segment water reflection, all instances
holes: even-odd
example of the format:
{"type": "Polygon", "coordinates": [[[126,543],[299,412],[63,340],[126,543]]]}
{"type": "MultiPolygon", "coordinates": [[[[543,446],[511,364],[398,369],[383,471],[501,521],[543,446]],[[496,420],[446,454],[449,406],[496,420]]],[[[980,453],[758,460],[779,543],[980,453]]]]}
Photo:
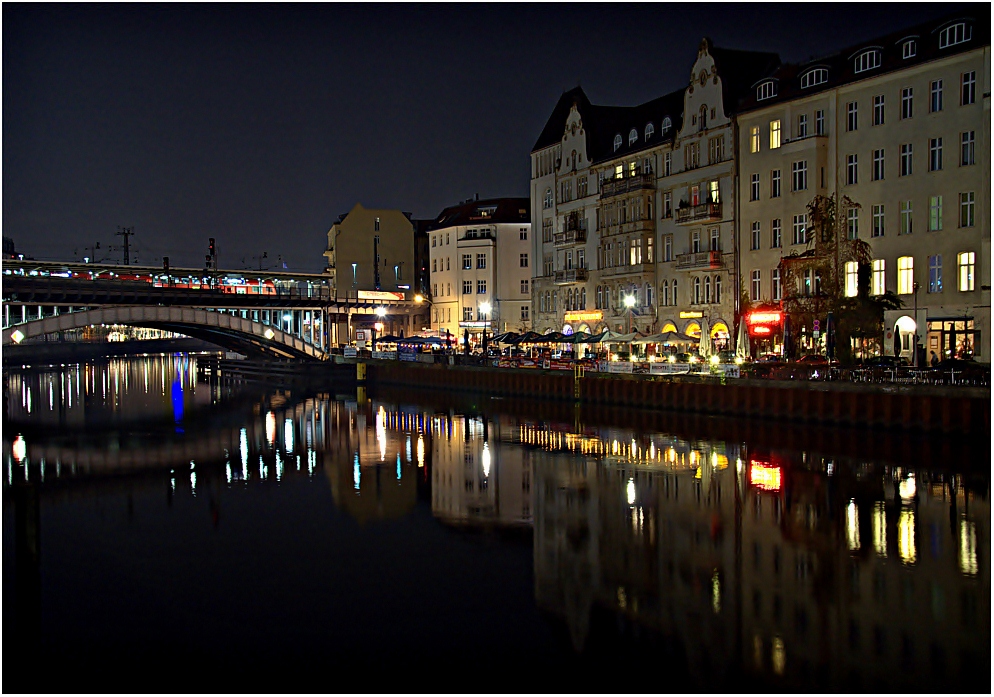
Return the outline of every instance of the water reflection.
{"type": "Polygon", "coordinates": [[[503,414],[418,407],[378,399],[301,396],[281,391],[215,403],[209,425],[187,418],[185,432],[150,439],[113,425],[117,447],[107,447],[108,440],[65,440],[26,425],[51,423],[51,412],[69,412],[70,395],[90,409],[128,415],[131,404],[148,404],[176,420],[173,375],[178,375],[183,394],[220,394],[170,359],[116,368],[123,394],[92,401],[102,381],[113,382],[115,371],[83,367],[30,378],[9,376],[8,409],[14,414],[4,428],[5,493],[30,485],[42,491],[113,472],[162,471],[169,502],[194,498],[209,510],[211,528],[225,525],[223,511],[252,487],[284,485],[291,479],[330,489],[332,505],[368,530],[387,522],[412,519],[420,502],[447,529],[464,531],[518,531],[531,538],[534,605],[564,626],[573,652],[586,656],[605,645],[604,632],[670,637],[686,670],[702,688],[746,675],[765,685],[824,690],[958,687],[990,667],[989,481],[968,483],[961,474],[812,453],[764,450],[745,443],[576,422],[566,423],[503,414]],[[136,387],[144,402],[127,391],[136,387]]]}

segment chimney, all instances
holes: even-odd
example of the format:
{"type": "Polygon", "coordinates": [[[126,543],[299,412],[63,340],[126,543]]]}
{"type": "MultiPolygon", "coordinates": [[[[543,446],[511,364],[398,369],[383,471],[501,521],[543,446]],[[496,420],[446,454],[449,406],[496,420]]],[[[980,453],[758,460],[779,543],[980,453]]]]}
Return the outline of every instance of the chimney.
{"type": "Polygon", "coordinates": [[[475,200],[478,201],[479,199],[479,195],[477,192],[475,195],[475,200]]]}

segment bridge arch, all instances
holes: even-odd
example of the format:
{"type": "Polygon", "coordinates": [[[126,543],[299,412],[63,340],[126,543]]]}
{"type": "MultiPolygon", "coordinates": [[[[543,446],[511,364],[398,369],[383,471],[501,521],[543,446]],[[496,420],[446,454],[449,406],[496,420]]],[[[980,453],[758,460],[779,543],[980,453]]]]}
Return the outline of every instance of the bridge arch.
{"type": "Polygon", "coordinates": [[[276,327],[226,313],[183,307],[157,306],[109,306],[33,320],[3,329],[2,340],[4,346],[56,332],[101,324],[113,324],[135,326],[172,331],[208,341],[224,348],[249,355],[253,354],[279,358],[301,358],[326,361],[329,355],[322,349],[276,327]]]}

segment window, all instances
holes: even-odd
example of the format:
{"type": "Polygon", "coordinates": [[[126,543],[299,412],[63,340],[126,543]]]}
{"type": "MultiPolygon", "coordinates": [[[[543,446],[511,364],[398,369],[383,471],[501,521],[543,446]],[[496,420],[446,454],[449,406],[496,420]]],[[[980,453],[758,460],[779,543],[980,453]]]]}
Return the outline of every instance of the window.
{"type": "Polygon", "coordinates": [[[720,202],[720,195],[719,180],[711,180],[708,185],[709,195],[710,197],[709,202],[716,203],[720,202]]]}
{"type": "Polygon", "coordinates": [[[710,276],[706,276],[704,282],[704,301],[706,304],[710,304],[712,299],[711,296],[711,291],[712,285],[710,276]]]}
{"type": "Polygon", "coordinates": [[[552,188],[547,188],[544,196],[543,207],[546,209],[551,208],[553,204],[552,192],[552,188]]]}
{"type": "Polygon", "coordinates": [[[463,307],[463,321],[472,321],[473,317],[473,309],[470,307],[463,307]]]}
{"type": "Polygon", "coordinates": [[[664,255],[663,262],[669,262],[673,260],[673,256],[672,251],[673,246],[672,243],[673,239],[672,235],[667,235],[663,237],[664,247],[664,255]]]}
{"type": "Polygon", "coordinates": [[[654,135],[655,128],[652,122],[646,124],[644,132],[644,137],[647,142],[650,137],[654,135]]]}
{"type": "Polygon", "coordinates": [[[901,201],[901,227],[900,234],[904,235],[908,235],[912,234],[913,230],[912,201],[901,201]]]}
{"type": "Polygon", "coordinates": [[[771,248],[782,248],[782,230],[781,219],[777,218],[772,220],[771,227],[771,248]]]}
{"type": "Polygon", "coordinates": [[[446,271],[451,270],[450,257],[446,257],[446,271]]]}
{"type": "Polygon", "coordinates": [[[805,231],[807,218],[806,214],[793,215],[793,222],[792,245],[806,244],[806,235],[805,231]]]}
{"type": "Polygon", "coordinates": [[[628,140],[628,144],[631,145],[638,140],[638,133],[636,129],[632,128],[629,133],[628,140]]]}
{"type": "Polygon", "coordinates": [[[881,59],[881,51],[878,49],[872,49],[863,52],[856,57],[854,63],[854,72],[858,73],[878,67],[879,67],[881,59]]]}
{"type": "Polygon", "coordinates": [[[771,273],[772,300],[779,301],[782,299],[782,290],[781,273],[779,268],[774,268],[771,273]]]}
{"type": "Polygon", "coordinates": [[[768,80],[757,86],[757,101],[764,100],[776,96],[777,92],[775,80],[768,80]]]}
{"type": "Polygon", "coordinates": [[[464,270],[468,270],[472,268],[472,259],[471,254],[462,254],[462,267],[464,270]]]}
{"type": "Polygon", "coordinates": [[[886,292],[885,265],[885,260],[881,259],[872,259],[871,292],[872,295],[881,295],[886,292]]]}
{"type": "Polygon", "coordinates": [[[701,252],[700,230],[696,229],[691,232],[691,244],[692,252],[696,254],[701,252]]]}
{"type": "Polygon", "coordinates": [[[700,144],[696,142],[686,145],[684,151],[684,159],[685,169],[692,169],[700,166],[700,144]]]}
{"type": "Polygon", "coordinates": [[[660,305],[667,306],[670,304],[669,299],[669,284],[665,279],[661,285],[660,305]]]}
{"type": "Polygon", "coordinates": [[[961,133],[961,166],[966,166],[975,164],[975,131],[970,131],[961,133]]]}
{"type": "Polygon", "coordinates": [[[884,236],[884,231],[885,209],[883,204],[872,205],[872,229],[871,236],[875,238],[884,236]]]}
{"type": "Polygon", "coordinates": [[[847,105],[847,131],[853,131],[857,130],[858,124],[858,107],[857,102],[849,102],[847,105]]]}
{"type": "Polygon", "coordinates": [[[943,81],[941,79],[930,82],[930,112],[937,112],[942,110],[942,93],[943,81]]]}
{"type": "Polygon", "coordinates": [[[970,105],[975,103],[975,90],[976,84],[975,71],[970,71],[962,74],[961,79],[961,106],[970,105]]]}
{"type": "Polygon", "coordinates": [[[760,300],[761,294],[761,270],[753,270],[751,276],[751,281],[750,300],[755,302],[760,300]]]}
{"type": "Polygon", "coordinates": [[[900,295],[908,295],[914,293],[914,270],[913,257],[909,256],[903,256],[897,258],[897,286],[898,284],[897,293],[900,295]]]}
{"type": "Polygon", "coordinates": [[[771,198],[777,198],[781,196],[781,170],[777,169],[771,171],[771,198]]]}
{"type": "Polygon", "coordinates": [[[933,138],[929,140],[929,171],[938,171],[942,169],[942,137],[938,138],[933,138]]]}
{"type": "Polygon", "coordinates": [[[693,295],[692,304],[700,304],[701,298],[701,287],[700,278],[694,278],[693,285],[693,295]]]}
{"type": "Polygon", "coordinates": [[[710,251],[721,251],[720,238],[720,228],[715,227],[710,229],[710,234],[711,244],[710,251]]]}
{"type": "Polygon", "coordinates": [[[434,259],[432,261],[432,272],[437,272],[437,261],[438,260],[434,259]]]}
{"type": "Polygon", "coordinates": [[[825,135],[825,114],[824,110],[816,110],[815,115],[815,135],[825,135]]]}
{"type": "Polygon", "coordinates": [[[975,256],[975,252],[962,252],[957,255],[958,267],[959,271],[958,278],[959,280],[958,289],[962,292],[974,291],[974,276],[975,256]]]}
{"type": "Polygon", "coordinates": [[[900,176],[908,176],[912,174],[913,168],[913,144],[901,144],[900,176]]]}
{"type": "Polygon", "coordinates": [[[850,261],[845,263],[845,288],[844,292],[846,297],[855,297],[858,292],[858,262],[854,261],[850,261]]]}
{"type": "Polygon", "coordinates": [[[720,276],[716,275],[714,279],[714,288],[715,290],[714,301],[717,305],[721,303],[721,280],[720,276]]]}
{"type": "Polygon", "coordinates": [[[792,162],[792,191],[799,191],[807,189],[807,161],[792,162]]]}
{"type": "Polygon", "coordinates": [[[447,246],[450,242],[450,233],[448,232],[446,232],[445,243],[447,246]]]}
{"type": "Polygon", "coordinates": [[[972,28],[961,21],[944,29],[940,32],[939,39],[939,45],[940,49],[950,47],[968,41],[972,38],[972,28]]]}
{"type": "Polygon", "coordinates": [[[676,279],[673,279],[671,283],[672,297],[672,304],[677,306],[678,302],[678,284],[676,279]]]}
{"type": "Polygon", "coordinates": [[[613,145],[613,150],[616,151],[621,148],[623,144],[623,140],[621,134],[616,134],[613,145]]]}
{"type": "Polygon", "coordinates": [[[873,159],[872,180],[876,181],[884,179],[884,149],[873,150],[873,159]]]}
{"type": "Polygon", "coordinates": [[[530,309],[528,305],[522,305],[520,309],[520,320],[526,321],[530,319],[530,309]]]}
{"type": "Polygon", "coordinates": [[[436,247],[436,236],[432,235],[431,238],[431,245],[433,248],[436,247]]]}
{"type": "Polygon", "coordinates": [[[974,214],[975,192],[965,192],[960,194],[960,227],[974,227],[974,214]]]}
{"type": "Polygon", "coordinates": [[[908,40],[903,43],[902,48],[902,55],[903,59],[907,59],[916,56],[916,40],[908,40]]]}
{"type": "Polygon", "coordinates": [[[928,293],[937,293],[942,292],[942,255],[933,255],[929,257],[929,278],[928,293]]]}
{"type": "Polygon", "coordinates": [[[709,163],[713,164],[721,162],[724,160],[724,136],[718,136],[709,139],[709,163]]]}
{"type": "Polygon", "coordinates": [[[672,218],[672,192],[663,192],[663,209],[662,218],[672,218]]]}
{"type": "Polygon", "coordinates": [[[642,251],[640,239],[632,239],[630,242],[629,264],[633,266],[636,265],[641,264],[641,253],[642,251]]]}
{"type": "Polygon", "coordinates": [[[519,240],[520,240],[524,241],[528,239],[528,229],[526,228],[520,228],[519,233],[519,240]]]}
{"type": "Polygon", "coordinates": [[[380,218],[376,217],[374,221],[374,231],[380,231],[380,218]]]}
{"type": "Polygon", "coordinates": [[[885,120],[885,102],[884,95],[876,95],[873,99],[873,125],[875,126],[884,124],[885,120]]]}
{"type": "Polygon", "coordinates": [[[858,156],[854,154],[847,155],[846,183],[849,185],[854,185],[858,183],[858,156]]]}
{"type": "Polygon", "coordinates": [[[487,267],[486,254],[478,253],[476,256],[476,262],[477,260],[476,269],[486,269],[487,267]]]}
{"type": "Polygon", "coordinates": [[[751,175],[750,194],[750,201],[755,201],[759,200],[759,173],[755,173],[751,175]]]}
{"type": "Polygon", "coordinates": [[[942,231],[942,196],[930,196],[929,211],[929,231],[942,231]]]}
{"type": "Polygon", "coordinates": [[[854,207],[847,209],[847,238],[851,240],[858,239],[859,230],[858,221],[859,223],[858,209],[854,207]]]}
{"type": "Polygon", "coordinates": [[[486,294],[487,290],[487,281],[484,279],[477,279],[477,294],[486,294]]]}
{"type": "Polygon", "coordinates": [[[542,225],[542,242],[553,242],[553,223],[551,219],[544,219],[542,225]]]}
{"type": "Polygon", "coordinates": [[[913,115],[913,88],[908,87],[902,90],[902,98],[901,119],[910,119],[913,115]]]}
{"type": "Polygon", "coordinates": [[[672,169],[672,155],[669,151],[664,154],[664,176],[670,176],[672,169]]]}
{"type": "Polygon", "coordinates": [[[807,114],[802,114],[798,116],[797,133],[797,138],[800,139],[807,137],[807,114]]]}
{"type": "Polygon", "coordinates": [[[756,153],[760,152],[760,135],[758,126],[755,126],[750,129],[750,150],[752,153],[756,153]]]}
{"type": "Polygon", "coordinates": [[[761,240],[761,225],[759,221],[753,221],[752,226],[751,245],[750,249],[757,250],[760,248],[761,240]]]}
{"type": "Polygon", "coordinates": [[[804,89],[827,82],[828,72],[826,68],[816,68],[805,73],[801,78],[801,88],[804,89]]]}
{"type": "Polygon", "coordinates": [[[472,294],[472,280],[463,280],[463,294],[472,294]]]}
{"type": "Polygon", "coordinates": [[[770,150],[780,148],[781,140],[781,121],[778,119],[770,122],[769,129],[770,127],[770,150]]]}

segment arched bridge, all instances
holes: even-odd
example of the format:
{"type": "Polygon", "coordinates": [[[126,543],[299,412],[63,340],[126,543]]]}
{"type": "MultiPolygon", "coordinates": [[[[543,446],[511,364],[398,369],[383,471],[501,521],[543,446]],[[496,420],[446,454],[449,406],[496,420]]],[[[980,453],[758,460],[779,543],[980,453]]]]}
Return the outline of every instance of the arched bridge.
{"type": "Polygon", "coordinates": [[[109,324],[126,325],[158,329],[180,333],[207,341],[231,350],[246,354],[260,354],[280,358],[300,358],[326,360],[329,354],[318,346],[283,330],[278,326],[223,312],[186,307],[152,306],[135,305],[131,306],[106,306],[30,320],[4,329],[1,343],[5,346],[60,331],[83,328],[92,325],[109,324]]]}

